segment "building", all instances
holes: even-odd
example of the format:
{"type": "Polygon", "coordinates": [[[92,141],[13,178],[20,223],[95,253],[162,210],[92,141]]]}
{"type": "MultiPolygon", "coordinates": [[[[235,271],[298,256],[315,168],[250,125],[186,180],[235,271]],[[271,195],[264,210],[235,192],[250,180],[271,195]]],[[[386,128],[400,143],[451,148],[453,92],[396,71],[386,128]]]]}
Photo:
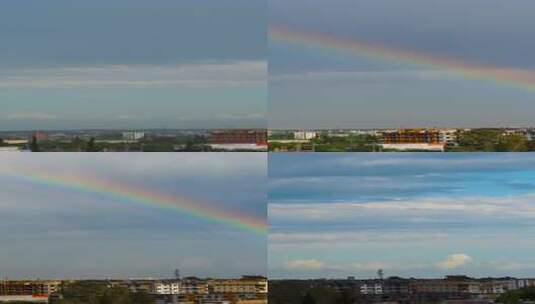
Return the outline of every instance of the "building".
{"type": "Polygon", "coordinates": [[[445,149],[445,144],[441,143],[435,143],[431,144],[425,143],[413,143],[411,144],[381,144],[382,148],[385,150],[409,151],[432,151],[443,152],[445,149]]]}
{"type": "Polygon", "coordinates": [[[396,278],[389,278],[385,280],[384,281],[382,290],[384,294],[396,295],[397,294],[408,294],[410,291],[409,285],[409,281],[405,279],[394,277],[396,278]]]}
{"type": "MultiPolygon", "coordinates": [[[[265,145],[251,144],[245,144],[241,143],[243,144],[211,144],[210,146],[213,150],[234,151],[253,151],[258,152],[267,151],[267,146],[265,145]]],[[[179,150],[184,148],[185,147],[180,147],[176,145],[175,146],[175,150],[179,150]]]]}
{"type": "Polygon", "coordinates": [[[379,282],[375,282],[371,281],[373,282],[365,282],[360,285],[360,292],[361,294],[370,295],[376,295],[383,294],[383,284],[379,282]]]}
{"type": "Polygon", "coordinates": [[[49,299],[48,295],[24,295],[4,296],[0,295],[0,303],[49,303],[48,299],[49,299]]]}
{"type": "Polygon", "coordinates": [[[41,141],[48,141],[49,139],[48,133],[47,133],[43,131],[38,131],[34,133],[34,136],[38,142],[41,141]]]}
{"type": "Polygon", "coordinates": [[[180,281],[157,281],[159,282],[154,282],[151,291],[152,294],[169,295],[174,295],[183,294],[180,281]]]}
{"type": "Polygon", "coordinates": [[[268,290],[268,283],[266,278],[260,277],[243,277],[240,279],[230,279],[212,280],[208,282],[209,293],[229,293],[252,294],[267,294],[268,290]]]}
{"type": "Polygon", "coordinates": [[[299,140],[309,140],[314,139],[317,137],[317,133],[313,131],[298,131],[293,133],[294,137],[294,139],[299,140]]]}
{"type": "Polygon", "coordinates": [[[144,138],[146,133],[142,132],[128,131],[130,132],[123,132],[122,134],[123,140],[130,141],[136,141],[144,138]]]}
{"type": "Polygon", "coordinates": [[[60,284],[61,286],[61,281],[27,280],[5,280],[0,282],[0,296],[32,296],[36,297],[43,296],[47,296],[59,290],[60,284]]]}
{"type": "Polygon", "coordinates": [[[440,131],[436,129],[400,129],[398,130],[387,130],[380,133],[380,138],[384,144],[435,144],[442,143],[440,131]]]}
{"type": "Polygon", "coordinates": [[[411,293],[417,294],[430,293],[453,294],[459,293],[459,289],[458,282],[454,280],[432,279],[428,279],[426,280],[417,280],[410,282],[410,289],[411,293]]]}
{"type": "Polygon", "coordinates": [[[11,145],[18,145],[27,144],[29,141],[26,139],[4,139],[3,142],[4,144],[11,145]]]}
{"type": "Polygon", "coordinates": [[[457,143],[458,136],[457,135],[457,130],[455,129],[441,129],[439,132],[439,142],[443,143],[447,145],[456,145],[457,143]]]}
{"type": "Polygon", "coordinates": [[[155,294],[166,295],[204,295],[209,293],[208,287],[208,283],[202,280],[194,279],[188,279],[184,280],[166,280],[158,281],[154,282],[151,289],[151,293],[155,294]]]}
{"type": "Polygon", "coordinates": [[[264,129],[255,129],[251,130],[243,129],[233,129],[231,130],[217,130],[210,133],[209,138],[209,142],[212,144],[246,144],[267,145],[267,131],[264,129]]]}
{"type": "Polygon", "coordinates": [[[21,151],[21,148],[16,146],[11,146],[13,147],[0,147],[0,152],[16,152],[21,151]]]}

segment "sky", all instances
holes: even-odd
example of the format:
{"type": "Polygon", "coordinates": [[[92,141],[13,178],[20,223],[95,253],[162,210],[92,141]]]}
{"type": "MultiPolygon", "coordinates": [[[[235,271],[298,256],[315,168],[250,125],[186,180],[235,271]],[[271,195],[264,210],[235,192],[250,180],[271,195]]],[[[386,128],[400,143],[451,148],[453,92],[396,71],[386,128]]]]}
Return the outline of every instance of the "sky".
{"type": "Polygon", "coordinates": [[[29,155],[8,153],[4,155],[0,164],[0,252],[0,278],[173,278],[175,268],[179,268],[182,276],[219,277],[238,277],[242,275],[266,275],[266,182],[266,155],[253,153],[209,154],[182,153],[178,154],[163,154],[153,158],[135,152],[127,155],[70,153],[29,155]]]}
{"type": "Polygon", "coordinates": [[[471,153],[449,154],[416,153],[398,154],[330,154],[270,154],[269,159],[268,216],[269,221],[268,272],[270,278],[344,278],[349,275],[358,278],[376,278],[377,269],[383,269],[385,276],[436,278],[447,275],[462,274],[476,277],[501,276],[533,277],[535,273],[535,191],[535,155],[508,153],[471,153]]]}
{"type": "Polygon", "coordinates": [[[206,128],[229,127],[266,127],[267,90],[266,35],[267,13],[265,0],[153,0],[102,0],[86,1],[54,0],[44,2],[36,0],[24,1],[4,0],[0,14],[0,33],[2,40],[0,55],[0,130],[110,128],[206,128]]]}
{"type": "Polygon", "coordinates": [[[362,128],[519,126],[534,125],[535,73],[535,41],[529,38],[534,34],[535,22],[530,12],[535,9],[535,2],[527,0],[500,1],[496,0],[449,1],[431,0],[331,0],[272,0],[269,6],[269,127],[275,129],[298,128],[362,128]]]}

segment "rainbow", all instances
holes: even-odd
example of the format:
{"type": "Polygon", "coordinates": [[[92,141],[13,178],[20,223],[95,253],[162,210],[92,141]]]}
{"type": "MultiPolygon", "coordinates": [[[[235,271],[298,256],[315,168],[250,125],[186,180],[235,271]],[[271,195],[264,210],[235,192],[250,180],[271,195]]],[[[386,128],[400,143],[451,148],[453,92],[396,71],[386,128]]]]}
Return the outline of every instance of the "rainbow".
{"type": "Polygon", "coordinates": [[[20,171],[13,175],[13,176],[31,183],[47,187],[61,188],[86,194],[93,194],[104,195],[114,199],[139,205],[174,211],[187,216],[209,222],[221,224],[262,235],[267,234],[267,220],[264,218],[259,218],[248,215],[236,210],[231,212],[215,208],[212,204],[204,203],[192,200],[188,198],[173,196],[148,189],[141,188],[118,181],[103,180],[98,178],[78,175],[68,175],[55,172],[53,173],[43,172],[33,169],[20,171]]]}
{"type": "Polygon", "coordinates": [[[271,25],[268,32],[269,38],[276,42],[284,42],[311,47],[317,47],[348,52],[354,54],[388,61],[406,63],[435,68],[448,70],[467,78],[480,80],[484,80],[520,87],[531,90],[535,90],[535,71],[520,69],[492,67],[468,63],[460,60],[449,58],[441,57],[416,51],[390,48],[380,45],[363,42],[352,38],[334,36],[323,33],[297,30],[282,26],[271,25]]]}

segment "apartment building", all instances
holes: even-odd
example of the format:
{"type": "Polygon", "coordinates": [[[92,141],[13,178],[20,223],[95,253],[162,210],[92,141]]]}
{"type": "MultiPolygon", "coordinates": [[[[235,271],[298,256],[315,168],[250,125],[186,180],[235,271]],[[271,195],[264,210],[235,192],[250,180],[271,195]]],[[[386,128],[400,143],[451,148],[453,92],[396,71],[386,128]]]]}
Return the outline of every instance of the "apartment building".
{"type": "Polygon", "coordinates": [[[30,296],[41,295],[49,295],[59,290],[62,281],[38,280],[5,280],[0,282],[0,295],[3,296],[26,295],[30,296]]]}
{"type": "Polygon", "coordinates": [[[293,133],[294,137],[294,139],[299,140],[306,140],[315,139],[317,136],[317,132],[311,131],[297,131],[293,133]]]}
{"type": "Polygon", "coordinates": [[[361,294],[370,295],[374,295],[383,294],[383,285],[382,283],[374,282],[370,282],[368,283],[364,283],[360,285],[360,292],[361,294]]]}
{"type": "Polygon", "coordinates": [[[267,294],[268,290],[268,284],[266,278],[256,277],[244,277],[240,279],[233,279],[211,280],[208,283],[209,293],[228,293],[267,294]]]}
{"type": "Polygon", "coordinates": [[[420,143],[429,144],[436,144],[441,143],[441,135],[439,130],[435,129],[401,129],[399,130],[387,130],[380,133],[380,137],[384,144],[416,144],[420,143]]]}
{"type": "Polygon", "coordinates": [[[263,129],[254,129],[250,130],[244,129],[236,129],[232,130],[217,130],[210,133],[209,140],[210,144],[248,144],[267,145],[267,131],[263,129]]]}
{"type": "Polygon", "coordinates": [[[158,282],[154,282],[151,291],[151,293],[155,294],[170,295],[174,295],[183,294],[181,287],[181,282],[177,281],[160,281],[158,282]]]}
{"type": "Polygon", "coordinates": [[[203,295],[209,293],[208,287],[208,283],[204,281],[200,280],[186,279],[188,280],[165,280],[153,282],[151,293],[155,294],[178,295],[203,295]]]}

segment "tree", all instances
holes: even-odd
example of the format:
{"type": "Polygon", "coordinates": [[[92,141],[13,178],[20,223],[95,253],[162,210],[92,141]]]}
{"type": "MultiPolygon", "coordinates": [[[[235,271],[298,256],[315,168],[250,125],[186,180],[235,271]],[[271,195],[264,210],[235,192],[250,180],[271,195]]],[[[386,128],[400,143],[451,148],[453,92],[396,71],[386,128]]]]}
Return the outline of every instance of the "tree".
{"type": "Polygon", "coordinates": [[[312,296],[316,304],[333,304],[337,303],[337,302],[339,295],[333,288],[324,286],[319,286],[313,288],[309,290],[310,295],[312,296]]]}
{"type": "Polygon", "coordinates": [[[107,283],[102,281],[98,282],[85,281],[79,281],[81,282],[69,283],[62,286],[60,294],[64,297],[55,303],[62,304],[153,304],[154,300],[147,293],[141,292],[131,292],[128,288],[116,286],[114,287],[109,287],[107,283]]]}
{"type": "Polygon", "coordinates": [[[91,137],[87,144],[85,151],[88,152],[97,152],[98,150],[95,145],[95,138],[93,137],[91,137]]]}
{"type": "Polygon", "coordinates": [[[79,136],[75,136],[72,140],[71,143],[74,148],[75,151],[81,151],[81,148],[83,144],[82,138],[81,140],[79,136]]]}
{"type": "Polygon", "coordinates": [[[352,304],[356,302],[356,298],[354,294],[351,290],[344,289],[341,293],[337,303],[342,304],[352,304]]]}
{"type": "Polygon", "coordinates": [[[535,287],[526,287],[528,288],[523,288],[509,291],[503,294],[498,298],[496,303],[509,304],[519,304],[525,301],[530,300],[535,300],[535,287]]]}
{"type": "Polygon", "coordinates": [[[132,304],[141,304],[154,303],[154,301],[151,296],[148,293],[141,291],[132,294],[132,304]]]}
{"type": "Polygon", "coordinates": [[[40,152],[39,146],[37,140],[36,136],[32,136],[32,140],[30,146],[30,150],[33,152],[40,152]]]}
{"type": "Polygon", "coordinates": [[[510,135],[505,135],[500,137],[497,144],[496,150],[500,152],[521,152],[528,151],[528,142],[525,136],[521,134],[512,134],[510,135]]]}
{"type": "Polygon", "coordinates": [[[383,269],[378,269],[377,272],[377,274],[380,280],[383,280],[384,274],[383,269]]]}
{"type": "Polygon", "coordinates": [[[458,141],[459,147],[455,150],[462,151],[471,151],[492,152],[496,151],[496,146],[502,133],[502,130],[496,129],[473,129],[475,130],[465,131],[460,133],[458,137],[458,141]]]}
{"type": "Polygon", "coordinates": [[[302,303],[303,304],[316,304],[316,302],[314,298],[311,294],[307,292],[303,298],[302,303]]]}
{"type": "Polygon", "coordinates": [[[132,304],[133,302],[132,300],[130,291],[128,289],[121,287],[113,287],[108,289],[107,289],[101,297],[100,296],[99,304],[132,304]]]}

